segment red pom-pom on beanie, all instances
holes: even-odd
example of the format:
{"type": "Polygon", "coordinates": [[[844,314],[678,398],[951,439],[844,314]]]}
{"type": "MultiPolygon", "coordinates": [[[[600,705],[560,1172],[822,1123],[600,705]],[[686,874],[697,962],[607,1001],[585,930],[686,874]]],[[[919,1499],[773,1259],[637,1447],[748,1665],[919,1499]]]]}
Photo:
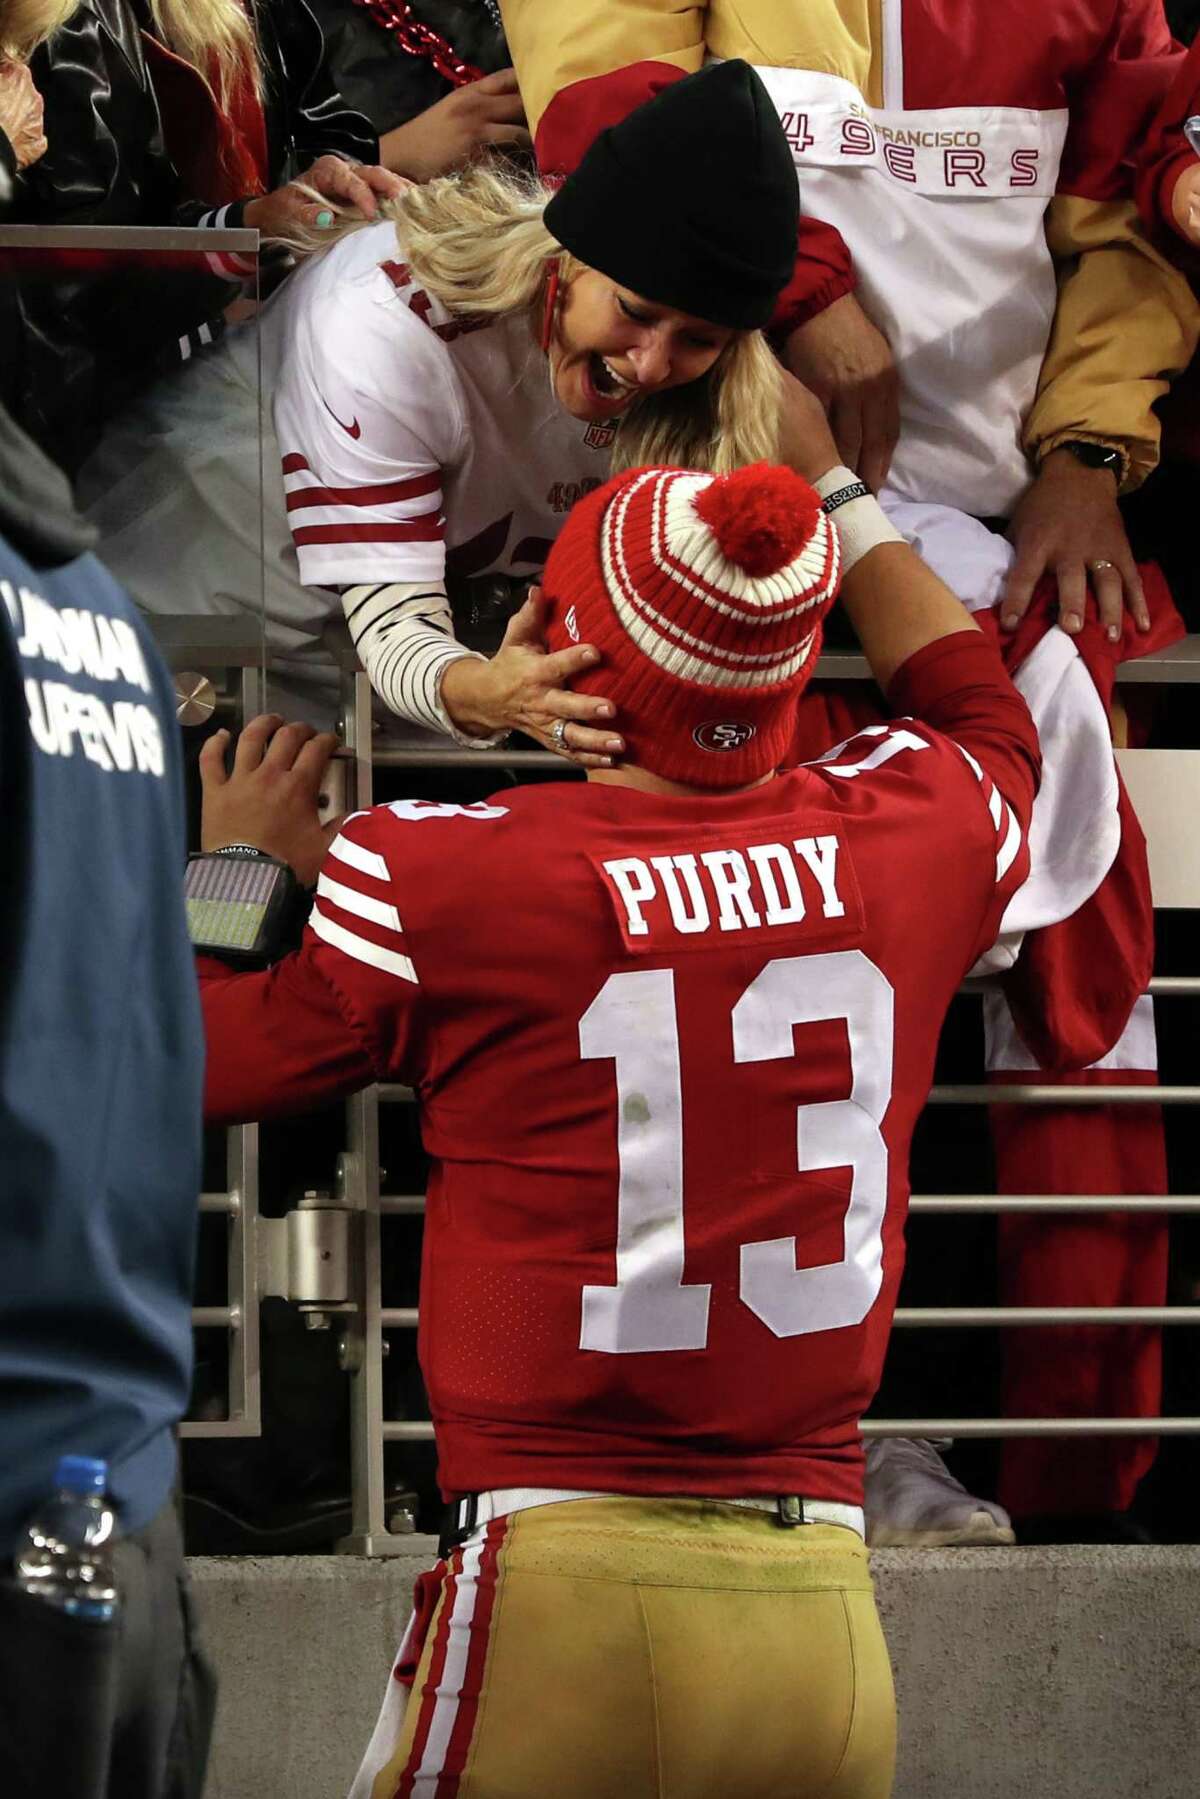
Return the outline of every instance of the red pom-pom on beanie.
{"type": "Polygon", "coordinates": [[[554,651],[580,642],[595,645],[602,660],[572,680],[575,691],[610,699],[630,764],[700,788],[723,789],[759,779],[785,760],[794,730],[795,705],[819,654],[822,621],[837,593],[840,567],[838,536],[811,487],[792,472],[761,463],[722,477],[682,469],[648,468],[624,472],[577,503],[549,555],[544,574],[547,646],[554,651]]]}
{"type": "Polygon", "coordinates": [[[759,462],[714,479],[693,501],[694,512],[709,526],[725,558],[756,579],[774,574],[792,562],[814,534],[822,503],[813,488],[792,470],[759,462]]]}

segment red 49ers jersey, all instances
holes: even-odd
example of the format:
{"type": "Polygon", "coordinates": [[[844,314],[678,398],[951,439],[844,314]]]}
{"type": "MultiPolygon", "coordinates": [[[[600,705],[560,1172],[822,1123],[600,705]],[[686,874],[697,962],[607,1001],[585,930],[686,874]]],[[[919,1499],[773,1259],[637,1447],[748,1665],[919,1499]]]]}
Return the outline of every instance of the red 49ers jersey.
{"type": "Polygon", "coordinates": [[[940,1024],[961,977],[988,944],[1027,865],[1024,832],[1036,779],[1036,736],[991,647],[975,634],[944,640],[902,670],[899,693],[954,736],[909,718],[871,728],[822,760],[743,793],[669,798],[597,783],[518,789],[468,808],[405,801],[352,816],[331,848],[302,953],[267,976],[216,984],[230,1009],[210,1016],[210,1110],[275,1110],[372,1074],[415,1084],[431,1158],[421,1297],[420,1349],[447,1493],[528,1484],[641,1493],[799,1493],[854,1502],[861,1495],[859,1420],[877,1385],[900,1272],[910,1134],[928,1093],[940,1024]]]}

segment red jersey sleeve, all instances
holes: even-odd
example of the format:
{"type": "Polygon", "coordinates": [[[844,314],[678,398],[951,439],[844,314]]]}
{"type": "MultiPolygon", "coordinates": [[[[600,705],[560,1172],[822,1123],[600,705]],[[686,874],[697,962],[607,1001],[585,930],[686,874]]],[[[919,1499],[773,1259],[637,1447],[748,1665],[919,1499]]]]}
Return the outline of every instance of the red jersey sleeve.
{"type": "Polygon", "coordinates": [[[378,1077],[361,1032],[345,1013],[307,946],[263,973],[237,974],[206,957],[198,965],[207,1048],[204,1103],[205,1122],[212,1124],[241,1123],[304,1111],[355,1091],[378,1077]]]}
{"type": "Polygon", "coordinates": [[[204,1116],[209,1122],[228,1123],[295,1113],[344,1096],[376,1080],[412,1080],[418,1078],[423,1011],[421,985],[399,910],[395,845],[378,813],[366,812],[348,817],[330,849],[318,880],[315,902],[300,950],[264,973],[237,975],[204,958],[199,967],[208,1050],[204,1116]]]}
{"type": "Polygon", "coordinates": [[[1028,827],[1040,781],[1041,755],[1037,732],[1027,706],[1006,673],[997,646],[977,632],[960,632],[939,640],[911,657],[895,674],[886,693],[890,707],[931,727],[956,745],[972,775],[990,815],[996,842],[995,902],[979,942],[977,955],[991,947],[1008,903],[1029,875],[1028,827]]]}

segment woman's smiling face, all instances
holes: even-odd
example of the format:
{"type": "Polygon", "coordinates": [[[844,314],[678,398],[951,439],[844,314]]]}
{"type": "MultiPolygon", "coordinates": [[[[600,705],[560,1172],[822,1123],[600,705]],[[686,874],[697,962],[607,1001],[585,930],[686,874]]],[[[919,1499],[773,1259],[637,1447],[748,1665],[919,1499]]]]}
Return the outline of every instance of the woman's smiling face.
{"type": "Polygon", "coordinates": [[[559,404],[574,418],[594,422],[619,418],[638,397],[690,383],[705,375],[735,335],[735,331],[646,300],[595,270],[583,268],[562,289],[548,354],[553,388],[559,404]]]}

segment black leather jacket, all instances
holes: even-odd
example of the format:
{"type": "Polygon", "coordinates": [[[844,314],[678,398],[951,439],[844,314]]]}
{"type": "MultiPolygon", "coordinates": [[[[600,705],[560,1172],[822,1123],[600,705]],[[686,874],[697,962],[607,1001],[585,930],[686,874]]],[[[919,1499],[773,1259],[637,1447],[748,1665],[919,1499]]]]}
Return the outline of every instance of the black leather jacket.
{"type": "Polygon", "coordinates": [[[362,110],[354,110],[337,86],[321,23],[306,0],[257,0],[256,11],[260,50],[268,88],[266,110],[269,155],[273,186],[305,170],[322,154],[335,153],[368,163],[378,162],[378,133],[362,110]]]}
{"type": "MultiPolygon", "coordinates": [[[[205,336],[212,335],[236,290],[192,256],[185,265],[157,257],[76,273],[57,259],[5,256],[2,276],[16,291],[5,308],[6,340],[0,348],[0,399],[59,465],[74,473],[97,439],[104,420],[205,336]]],[[[44,101],[47,153],[16,180],[10,222],[47,225],[200,225],[212,222],[214,195],[186,194],[165,148],[162,122],[143,43],[146,0],[84,0],[72,17],[34,56],[31,69],[44,101]]],[[[375,161],[378,141],[366,120],[346,107],[327,72],[320,28],[302,0],[258,0],[257,19],[266,77],[268,146],[273,186],[329,151],[375,161]]],[[[241,223],[237,207],[222,222],[241,223]]]]}
{"type": "MultiPolygon", "coordinates": [[[[380,135],[408,121],[454,90],[426,57],[405,52],[395,37],[352,0],[308,0],[323,33],[333,78],[345,99],[369,118],[380,135]]],[[[508,65],[510,60],[504,37],[484,0],[411,0],[414,18],[440,35],[463,60],[489,74],[508,65]]]]}

